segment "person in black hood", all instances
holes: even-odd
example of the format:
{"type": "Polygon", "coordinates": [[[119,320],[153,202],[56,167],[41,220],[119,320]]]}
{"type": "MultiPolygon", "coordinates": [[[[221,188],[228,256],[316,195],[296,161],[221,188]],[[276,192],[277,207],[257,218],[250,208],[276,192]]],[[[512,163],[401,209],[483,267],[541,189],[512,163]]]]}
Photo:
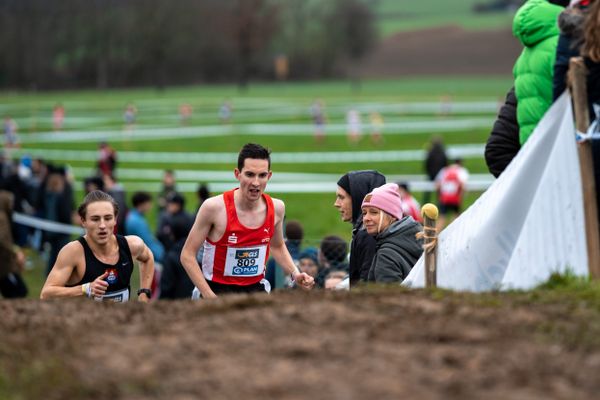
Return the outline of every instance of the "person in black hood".
{"type": "Polygon", "coordinates": [[[336,199],[334,205],[340,212],[343,221],[352,223],[353,227],[350,251],[349,269],[350,285],[356,284],[360,281],[366,282],[368,278],[369,269],[376,250],[376,244],[375,239],[364,230],[362,222],[362,214],[361,205],[365,195],[369,193],[374,189],[386,183],[385,176],[374,170],[365,170],[363,171],[351,171],[342,176],[338,181],[338,187],[336,191],[336,199]]]}

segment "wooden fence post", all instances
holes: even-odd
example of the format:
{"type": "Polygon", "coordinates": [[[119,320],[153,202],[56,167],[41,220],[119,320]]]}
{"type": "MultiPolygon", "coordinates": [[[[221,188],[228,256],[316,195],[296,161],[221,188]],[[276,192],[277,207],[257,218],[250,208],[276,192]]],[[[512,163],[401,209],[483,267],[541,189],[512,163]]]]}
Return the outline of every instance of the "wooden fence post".
{"type": "MultiPolygon", "coordinates": [[[[578,143],[578,151],[582,182],[583,194],[586,241],[588,256],[588,266],[589,274],[592,279],[600,279],[600,235],[598,223],[598,214],[596,198],[596,187],[594,177],[594,173],[592,153],[590,139],[582,142],[578,143]]],[[[589,126],[589,116],[587,96],[587,70],[581,57],[570,58],[568,78],[573,101],[576,129],[580,132],[586,132],[589,126]]]]}
{"type": "Polygon", "coordinates": [[[425,273],[425,287],[437,287],[437,268],[436,264],[437,260],[437,233],[436,224],[439,213],[437,207],[430,203],[428,203],[422,206],[421,212],[423,217],[424,223],[423,225],[424,229],[423,233],[425,257],[424,259],[425,273]]]}

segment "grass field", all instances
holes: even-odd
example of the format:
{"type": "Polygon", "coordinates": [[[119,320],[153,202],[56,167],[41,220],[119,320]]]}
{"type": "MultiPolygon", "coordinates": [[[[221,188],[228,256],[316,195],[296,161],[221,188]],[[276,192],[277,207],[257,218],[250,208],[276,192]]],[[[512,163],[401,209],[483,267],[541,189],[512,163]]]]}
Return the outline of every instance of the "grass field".
{"type": "MultiPolygon", "coordinates": [[[[188,211],[195,211],[196,203],[193,192],[200,181],[205,181],[216,192],[236,184],[233,175],[235,155],[244,143],[255,141],[273,149],[273,184],[285,182],[309,186],[313,183],[328,182],[332,191],[314,190],[306,193],[267,191],[286,202],[287,218],[302,221],[308,242],[315,245],[324,235],[335,234],[350,239],[350,225],[341,221],[333,205],[336,179],[349,170],[376,169],[393,178],[422,179],[423,169],[422,155],[406,159],[382,159],[377,155],[395,151],[423,151],[433,134],[441,135],[448,147],[471,145],[483,147],[495,116],[497,104],[511,83],[510,77],[478,78],[457,78],[447,77],[363,82],[358,92],[348,82],[256,84],[241,93],[232,85],[169,88],[161,92],[146,89],[39,93],[1,93],[0,111],[16,119],[22,143],[22,152],[37,155],[59,164],[68,164],[76,174],[76,201],[83,197],[81,181],[94,170],[98,141],[107,140],[117,150],[119,157],[117,174],[130,195],[141,187],[148,191],[158,187],[162,169],[175,169],[180,189],[186,193],[188,211]],[[327,117],[327,136],[323,143],[315,143],[309,109],[316,98],[322,99],[327,117]],[[353,107],[362,113],[364,136],[359,144],[349,144],[346,137],[345,114],[353,107]],[[369,138],[369,114],[377,110],[384,118],[384,144],[373,144],[369,138]],[[52,132],[52,107],[58,101],[67,108],[63,132],[52,132]],[[138,109],[136,126],[131,132],[123,129],[123,109],[131,101],[138,109]],[[233,105],[232,125],[224,126],[218,122],[218,107],[227,98],[233,105]],[[183,103],[190,103],[195,111],[188,125],[181,126],[177,108],[183,103]],[[312,161],[315,156],[331,151],[344,157],[339,162],[312,161]],[[445,127],[461,121],[474,119],[478,122],[474,127],[444,131],[445,127]],[[276,161],[279,155],[307,154],[304,161],[276,161]],[[185,161],[183,156],[198,154],[196,161],[185,161]],[[150,152],[158,156],[148,159],[135,159],[150,152]],[[224,154],[222,158],[207,160],[215,152],[224,154]],[[412,123],[421,123],[425,126],[411,130],[412,123]]],[[[482,152],[465,158],[465,164],[472,174],[487,174],[482,152]]],[[[472,203],[481,192],[470,192],[466,204],[472,203]]],[[[148,219],[155,224],[154,212],[148,219]]]]}

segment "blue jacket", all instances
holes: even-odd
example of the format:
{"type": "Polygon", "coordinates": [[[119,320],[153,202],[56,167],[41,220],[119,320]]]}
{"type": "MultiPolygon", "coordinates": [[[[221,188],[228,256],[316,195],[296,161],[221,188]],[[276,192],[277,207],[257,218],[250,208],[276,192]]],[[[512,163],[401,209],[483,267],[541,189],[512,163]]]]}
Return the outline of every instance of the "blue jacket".
{"type": "Polygon", "coordinates": [[[153,234],[144,216],[137,209],[131,209],[126,217],[125,226],[125,231],[127,235],[135,235],[141,238],[143,241],[150,249],[156,262],[162,262],[164,254],[164,247],[156,238],[153,234]]]}

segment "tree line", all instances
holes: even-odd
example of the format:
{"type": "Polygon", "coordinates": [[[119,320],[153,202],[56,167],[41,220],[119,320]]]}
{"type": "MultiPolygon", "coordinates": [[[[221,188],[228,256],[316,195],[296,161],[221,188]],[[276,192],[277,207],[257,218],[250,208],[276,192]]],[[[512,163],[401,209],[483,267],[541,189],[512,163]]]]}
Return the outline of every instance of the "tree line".
{"type": "Polygon", "coordinates": [[[92,87],[102,88],[152,85],[159,88],[170,85],[210,82],[236,82],[243,87],[252,79],[267,80],[276,78],[275,58],[285,59],[284,78],[305,79],[339,77],[345,74],[347,64],[355,62],[366,54],[376,41],[374,16],[366,0],[177,0],[0,0],[0,88],[35,90],[92,87]]]}

